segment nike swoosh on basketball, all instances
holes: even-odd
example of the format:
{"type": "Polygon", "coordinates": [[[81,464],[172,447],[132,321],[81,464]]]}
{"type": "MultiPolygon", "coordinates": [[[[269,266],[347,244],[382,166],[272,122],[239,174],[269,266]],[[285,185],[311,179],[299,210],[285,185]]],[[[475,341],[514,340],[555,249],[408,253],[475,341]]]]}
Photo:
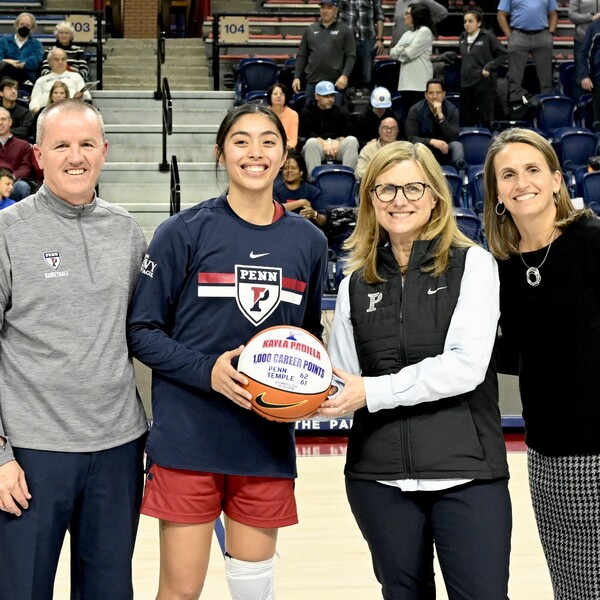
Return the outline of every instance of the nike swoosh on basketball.
{"type": "Polygon", "coordinates": [[[267,256],[271,253],[268,252],[264,253],[256,253],[253,251],[251,251],[249,256],[250,256],[251,259],[261,258],[262,257],[267,256]]]}
{"type": "Polygon", "coordinates": [[[272,409],[281,409],[293,407],[298,406],[305,403],[307,400],[302,400],[294,403],[286,404],[280,404],[268,402],[264,398],[267,393],[264,392],[257,395],[255,399],[256,404],[259,406],[272,409]]]}
{"type": "Polygon", "coordinates": [[[428,289],[427,294],[430,295],[436,294],[439,291],[445,289],[447,289],[448,286],[442,286],[444,287],[440,287],[433,290],[431,289],[432,288],[428,289]]]}

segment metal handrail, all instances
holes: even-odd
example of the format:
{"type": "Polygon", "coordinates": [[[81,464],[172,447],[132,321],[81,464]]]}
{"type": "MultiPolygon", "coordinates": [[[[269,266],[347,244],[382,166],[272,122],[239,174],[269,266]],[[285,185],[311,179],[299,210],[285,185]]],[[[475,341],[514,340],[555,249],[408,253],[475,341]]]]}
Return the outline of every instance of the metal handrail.
{"type": "Polygon", "coordinates": [[[167,136],[172,134],[173,128],[173,111],[171,94],[167,78],[163,78],[162,83],[161,98],[162,96],[162,161],[159,166],[159,170],[163,172],[169,171],[170,166],[167,160],[167,136]]]}
{"type": "Polygon", "coordinates": [[[170,217],[181,211],[181,185],[178,167],[177,158],[174,154],[171,158],[170,179],[170,217]]]}
{"type": "Polygon", "coordinates": [[[164,26],[162,14],[158,12],[157,21],[157,80],[156,91],[153,93],[156,100],[162,99],[161,80],[162,82],[162,64],[164,64],[166,57],[166,31],[164,26]]]}

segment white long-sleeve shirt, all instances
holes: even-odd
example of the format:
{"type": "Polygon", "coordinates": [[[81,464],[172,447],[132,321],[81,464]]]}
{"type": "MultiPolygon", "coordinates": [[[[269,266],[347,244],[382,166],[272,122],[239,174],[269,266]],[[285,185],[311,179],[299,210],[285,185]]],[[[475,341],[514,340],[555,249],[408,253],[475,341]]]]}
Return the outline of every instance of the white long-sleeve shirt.
{"type": "MultiPolygon", "coordinates": [[[[51,88],[55,81],[61,81],[65,83],[69,89],[71,99],[72,97],[85,86],[85,82],[80,74],[72,71],[67,71],[59,74],[52,72],[37,79],[33,88],[29,105],[29,109],[35,113],[47,105],[51,88]]],[[[86,91],[83,95],[83,99],[87,100],[91,100],[90,92],[86,91]]]]}
{"type": "MultiPolygon", "coordinates": [[[[496,262],[490,253],[475,245],[468,250],[457,304],[450,323],[442,353],[403,368],[397,373],[374,377],[364,377],[367,409],[371,412],[435,401],[471,391],[484,380],[495,342],[499,315],[499,280],[496,262]]],[[[349,276],[340,283],[333,323],[329,339],[328,350],[334,366],[352,374],[360,375],[361,371],[354,341],[353,329],[350,317],[349,276]]],[[[402,480],[384,483],[400,487],[403,491],[424,490],[437,490],[462,484],[470,480],[451,479],[447,480],[402,480]]]]}

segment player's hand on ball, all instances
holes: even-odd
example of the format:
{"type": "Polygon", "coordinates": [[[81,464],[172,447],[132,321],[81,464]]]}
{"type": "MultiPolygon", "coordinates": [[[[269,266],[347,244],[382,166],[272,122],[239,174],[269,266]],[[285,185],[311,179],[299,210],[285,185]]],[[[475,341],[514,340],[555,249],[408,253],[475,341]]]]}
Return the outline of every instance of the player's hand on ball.
{"type": "Polygon", "coordinates": [[[245,376],[237,371],[231,364],[233,359],[238,357],[244,349],[244,345],[240,345],[237,349],[223,353],[217,360],[211,372],[211,388],[234,402],[243,408],[250,410],[251,406],[250,402],[251,394],[241,386],[247,384],[247,380],[245,376]]]}
{"type": "Polygon", "coordinates": [[[344,382],[344,386],[342,390],[338,395],[323,402],[317,415],[328,418],[335,418],[342,417],[359,409],[366,406],[366,395],[363,377],[351,374],[335,367],[332,373],[344,382]]]}

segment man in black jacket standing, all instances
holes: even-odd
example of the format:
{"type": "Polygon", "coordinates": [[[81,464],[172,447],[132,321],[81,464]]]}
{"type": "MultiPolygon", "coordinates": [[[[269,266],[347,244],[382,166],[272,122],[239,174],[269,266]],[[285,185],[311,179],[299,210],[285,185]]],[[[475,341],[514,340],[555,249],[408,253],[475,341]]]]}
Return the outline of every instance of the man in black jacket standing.
{"type": "Polygon", "coordinates": [[[340,161],[344,164],[354,169],[357,163],[359,146],[357,138],[352,135],[352,127],[349,113],[343,108],[335,104],[335,97],[338,92],[331,81],[320,81],[316,86],[315,103],[310,103],[305,107],[300,116],[300,137],[307,139],[302,151],[303,157],[306,163],[309,179],[313,169],[324,161],[340,161]]]}

